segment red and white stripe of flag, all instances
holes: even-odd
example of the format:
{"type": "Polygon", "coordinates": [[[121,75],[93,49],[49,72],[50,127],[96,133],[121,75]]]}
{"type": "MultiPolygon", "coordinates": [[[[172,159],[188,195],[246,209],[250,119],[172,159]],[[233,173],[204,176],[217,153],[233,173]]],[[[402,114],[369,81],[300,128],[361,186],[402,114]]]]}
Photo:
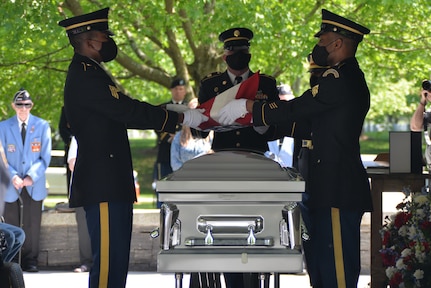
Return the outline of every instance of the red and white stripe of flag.
{"type": "Polygon", "coordinates": [[[216,130],[226,131],[238,128],[242,126],[247,126],[251,125],[252,116],[251,113],[247,113],[244,117],[236,119],[236,125],[227,126],[223,126],[218,122],[220,110],[228,103],[233,100],[242,98],[254,100],[258,90],[259,84],[259,71],[244,81],[232,87],[209,100],[199,105],[197,109],[201,108],[205,109],[204,115],[208,116],[209,120],[201,124],[199,128],[205,131],[208,130],[216,130]]]}

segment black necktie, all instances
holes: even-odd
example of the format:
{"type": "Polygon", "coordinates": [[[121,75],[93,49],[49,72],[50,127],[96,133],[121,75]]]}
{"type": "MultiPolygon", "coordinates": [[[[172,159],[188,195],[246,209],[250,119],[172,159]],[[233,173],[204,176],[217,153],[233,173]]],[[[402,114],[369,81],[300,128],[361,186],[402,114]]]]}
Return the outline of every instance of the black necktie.
{"type": "Polygon", "coordinates": [[[26,134],[26,126],[25,122],[22,123],[21,133],[22,141],[24,145],[26,134]]]}
{"type": "Polygon", "coordinates": [[[242,82],[242,77],[241,76],[237,76],[236,78],[235,76],[235,84],[238,84],[242,82]]]}

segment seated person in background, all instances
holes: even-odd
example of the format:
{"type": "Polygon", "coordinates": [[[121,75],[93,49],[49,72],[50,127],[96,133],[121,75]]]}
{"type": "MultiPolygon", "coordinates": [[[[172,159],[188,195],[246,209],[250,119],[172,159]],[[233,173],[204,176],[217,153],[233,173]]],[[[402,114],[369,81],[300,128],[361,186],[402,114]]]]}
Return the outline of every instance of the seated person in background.
{"type": "Polygon", "coordinates": [[[13,258],[17,255],[21,248],[23,244],[25,239],[25,235],[24,230],[19,227],[6,223],[0,222],[0,232],[4,233],[5,240],[5,244],[0,243],[0,255],[4,262],[11,262],[13,258]]]}
{"type": "MultiPolygon", "coordinates": [[[[174,171],[178,170],[185,162],[199,155],[207,153],[211,150],[212,140],[212,132],[205,138],[195,137],[194,132],[196,131],[191,129],[189,126],[183,125],[181,130],[176,133],[171,144],[170,156],[171,166],[174,171]]],[[[188,104],[189,109],[195,109],[198,104],[197,98],[193,98],[188,104]]]]}

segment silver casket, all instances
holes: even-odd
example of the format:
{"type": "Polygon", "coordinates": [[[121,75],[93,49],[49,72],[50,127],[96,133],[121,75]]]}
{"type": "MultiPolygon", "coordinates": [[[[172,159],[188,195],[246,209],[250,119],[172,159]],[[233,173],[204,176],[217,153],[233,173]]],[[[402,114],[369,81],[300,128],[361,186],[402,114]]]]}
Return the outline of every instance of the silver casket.
{"type": "Polygon", "coordinates": [[[202,156],[186,162],[182,168],[156,183],[160,201],[164,203],[160,211],[160,223],[159,232],[161,248],[157,258],[157,271],[181,273],[196,272],[289,272],[294,273],[303,271],[303,261],[301,244],[302,228],[298,204],[305,187],[304,182],[299,175],[288,168],[283,168],[276,162],[260,154],[242,151],[222,151],[202,156]]]}

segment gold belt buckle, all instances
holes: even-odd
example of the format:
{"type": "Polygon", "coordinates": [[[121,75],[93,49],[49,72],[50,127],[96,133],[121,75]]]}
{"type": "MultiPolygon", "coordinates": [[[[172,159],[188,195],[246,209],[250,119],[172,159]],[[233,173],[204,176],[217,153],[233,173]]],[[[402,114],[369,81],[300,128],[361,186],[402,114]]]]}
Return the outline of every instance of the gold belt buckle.
{"type": "Polygon", "coordinates": [[[313,149],[312,140],[302,140],[302,146],[303,148],[307,148],[311,150],[313,149]]]}

